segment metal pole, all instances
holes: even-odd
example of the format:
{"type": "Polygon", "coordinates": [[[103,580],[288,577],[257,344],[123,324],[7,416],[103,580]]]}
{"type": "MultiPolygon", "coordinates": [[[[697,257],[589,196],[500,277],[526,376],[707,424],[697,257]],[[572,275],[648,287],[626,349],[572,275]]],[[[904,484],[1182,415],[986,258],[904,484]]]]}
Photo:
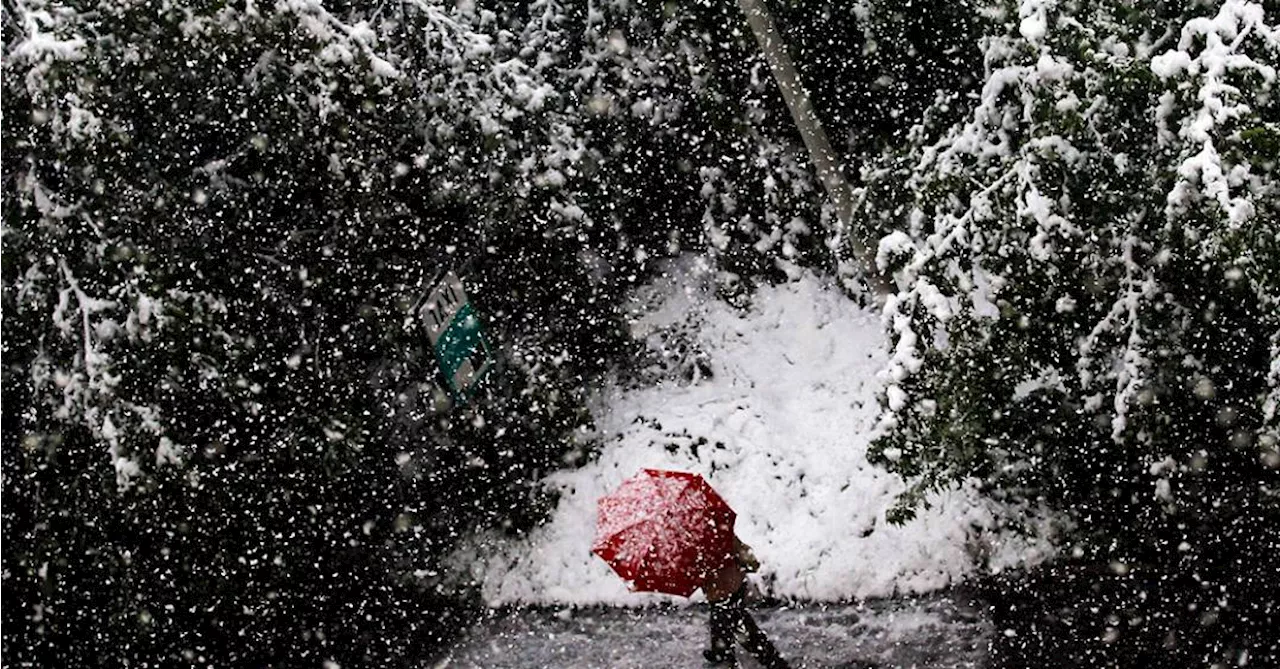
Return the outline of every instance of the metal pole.
{"type": "Polygon", "coordinates": [[[762,0],[739,0],[739,4],[766,59],[803,140],[820,180],[836,208],[842,238],[846,237],[855,257],[862,264],[867,283],[881,302],[894,290],[876,266],[874,255],[853,231],[852,215],[854,208],[853,193],[813,107],[773,20],[762,0]]]}

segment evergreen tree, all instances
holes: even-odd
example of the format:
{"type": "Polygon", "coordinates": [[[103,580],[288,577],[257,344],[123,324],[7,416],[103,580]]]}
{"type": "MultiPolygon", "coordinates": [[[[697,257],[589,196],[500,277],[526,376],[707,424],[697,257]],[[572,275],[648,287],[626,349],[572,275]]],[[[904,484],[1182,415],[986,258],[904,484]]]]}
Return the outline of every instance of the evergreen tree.
{"type": "Polygon", "coordinates": [[[892,515],[906,520],[930,490],[974,476],[997,498],[1032,507],[1044,504],[1071,514],[1083,554],[1125,571],[1148,566],[1168,588],[1149,594],[1166,603],[1165,619],[1142,624],[1157,650],[1166,631],[1176,639],[1203,635],[1202,654],[1173,645],[1186,661],[1234,660],[1241,648],[1272,658],[1279,650],[1262,629],[1273,616],[1276,589],[1269,557],[1277,551],[1280,374],[1280,193],[1275,63],[1280,49],[1275,17],[1257,3],[1232,0],[1204,5],[1026,1],[993,5],[983,46],[985,73],[979,96],[940,101],[937,112],[965,104],[960,122],[939,122],[936,114],[913,130],[911,147],[868,170],[861,215],[884,231],[878,261],[895,272],[899,291],[885,309],[894,344],[873,455],[914,483],[892,515]]]}

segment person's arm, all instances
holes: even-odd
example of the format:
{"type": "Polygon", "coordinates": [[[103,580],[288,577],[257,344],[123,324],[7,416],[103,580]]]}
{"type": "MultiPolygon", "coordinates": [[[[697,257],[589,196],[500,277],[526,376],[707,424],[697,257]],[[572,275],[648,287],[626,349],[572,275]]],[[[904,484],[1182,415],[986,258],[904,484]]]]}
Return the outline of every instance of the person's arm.
{"type": "Polygon", "coordinates": [[[756,572],[759,568],[759,563],[750,546],[743,542],[735,536],[734,543],[735,558],[745,571],[750,572],[756,572]]]}

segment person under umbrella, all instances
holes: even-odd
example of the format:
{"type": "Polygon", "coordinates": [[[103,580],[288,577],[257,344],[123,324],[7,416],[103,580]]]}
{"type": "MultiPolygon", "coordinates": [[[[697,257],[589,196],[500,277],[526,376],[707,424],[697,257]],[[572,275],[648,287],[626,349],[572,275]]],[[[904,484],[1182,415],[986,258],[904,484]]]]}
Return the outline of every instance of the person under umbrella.
{"type": "Polygon", "coordinates": [[[701,586],[709,604],[710,646],[703,654],[710,667],[736,667],[735,638],[767,669],[787,669],[788,665],[745,608],[747,585],[746,574],[758,571],[759,563],[749,546],[734,535],[734,552],[719,569],[708,572],[701,586]]]}
{"type": "Polygon", "coordinates": [[[736,514],[699,474],[645,469],[599,500],[596,537],[591,551],[601,557],[636,591],[652,591],[688,597],[701,587],[709,601],[711,645],[703,654],[711,667],[735,667],[734,637],[768,669],[784,669],[788,666],[745,609],[746,572],[758,570],[758,562],[747,546],[732,532],[736,514]]]}

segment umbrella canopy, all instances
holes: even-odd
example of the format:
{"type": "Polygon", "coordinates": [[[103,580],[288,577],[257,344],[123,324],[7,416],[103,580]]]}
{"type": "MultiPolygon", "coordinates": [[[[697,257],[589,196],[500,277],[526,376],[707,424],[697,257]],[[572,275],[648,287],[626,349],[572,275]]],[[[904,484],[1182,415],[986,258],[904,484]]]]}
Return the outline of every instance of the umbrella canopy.
{"type": "Polygon", "coordinates": [[[700,475],[686,472],[646,469],[623,482],[617,490],[599,500],[596,536],[591,550],[606,561],[636,591],[652,591],[688,597],[697,589],[707,574],[732,559],[735,513],[700,475]]]}

